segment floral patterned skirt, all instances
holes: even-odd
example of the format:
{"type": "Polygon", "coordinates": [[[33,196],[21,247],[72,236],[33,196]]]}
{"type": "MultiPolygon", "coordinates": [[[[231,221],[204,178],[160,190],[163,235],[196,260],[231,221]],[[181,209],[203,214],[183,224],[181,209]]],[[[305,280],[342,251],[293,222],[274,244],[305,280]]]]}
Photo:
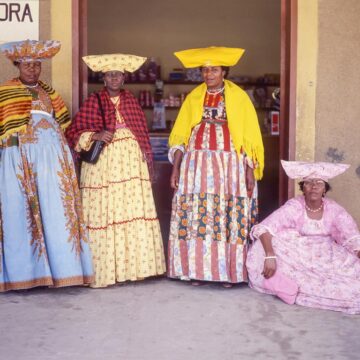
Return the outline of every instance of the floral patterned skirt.
{"type": "Polygon", "coordinates": [[[0,291],[29,288],[37,286],[66,286],[90,283],[93,279],[92,261],[81,210],[80,196],[70,150],[66,144],[61,130],[49,113],[34,111],[26,132],[14,135],[2,141],[0,160],[0,201],[1,205],[0,228],[0,291]]]}
{"type": "MultiPolygon", "coordinates": [[[[295,303],[304,306],[345,312],[351,314],[360,314],[360,261],[356,254],[350,252],[342,246],[336,243],[334,239],[329,236],[310,235],[305,236],[294,230],[284,230],[272,237],[272,243],[277,259],[277,270],[294,280],[299,285],[299,291],[295,303]]],[[[252,246],[248,253],[247,266],[251,287],[260,292],[271,294],[273,293],[263,287],[264,278],[262,274],[265,254],[261,243],[258,239],[252,246]]]]}
{"type": "Polygon", "coordinates": [[[237,154],[232,143],[229,131],[226,123],[213,123],[204,121],[194,128],[181,165],[179,186],[174,196],[173,200],[169,244],[169,277],[187,280],[191,279],[237,283],[247,281],[247,277],[245,265],[246,251],[250,227],[255,223],[257,215],[257,185],[254,190],[251,198],[248,198],[245,181],[245,154],[237,154]]]}
{"type": "MultiPolygon", "coordinates": [[[[83,203],[85,221],[89,230],[90,244],[92,250],[95,275],[95,282],[90,286],[95,287],[103,287],[128,280],[133,281],[152,276],[164,274],[166,270],[164,253],[159,221],[156,212],[148,169],[137,140],[127,127],[116,130],[112,143],[104,148],[96,165],[82,163],[80,184],[83,203]]],[[[89,136],[85,135],[79,139],[86,144],[89,136]]]]}

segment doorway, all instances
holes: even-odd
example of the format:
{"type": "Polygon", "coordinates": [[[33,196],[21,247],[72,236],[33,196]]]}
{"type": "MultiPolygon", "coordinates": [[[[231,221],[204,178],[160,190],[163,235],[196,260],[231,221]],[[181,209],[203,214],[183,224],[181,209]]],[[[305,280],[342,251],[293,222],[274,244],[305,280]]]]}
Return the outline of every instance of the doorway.
{"type": "MultiPolygon", "coordinates": [[[[297,0],[255,0],[250,2],[246,0],[227,0],[222,2],[220,7],[216,1],[201,0],[196,2],[187,0],[180,3],[175,0],[166,1],[156,0],[146,5],[141,1],[130,0],[101,2],[94,0],[78,0],[73,3],[74,29],[78,35],[78,54],[74,51],[74,65],[78,74],[73,86],[79,90],[74,98],[73,112],[90,92],[98,89],[100,85],[88,81],[87,67],[81,62],[81,56],[87,54],[123,52],[136,54],[154,58],[160,66],[161,79],[168,81],[166,94],[186,92],[192,89],[188,84],[170,84],[169,75],[181,66],[172,54],[175,50],[213,45],[232,46],[240,46],[246,49],[246,55],[231,71],[230,76],[240,78],[245,88],[259,89],[265,91],[268,98],[275,87],[280,86],[281,90],[280,117],[280,136],[264,134],[265,156],[266,160],[264,178],[259,184],[260,219],[264,218],[292,195],[292,190],[286,177],[280,168],[279,159],[291,159],[294,153],[295,125],[295,96],[296,16],[297,0]],[[269,82],[271,86],[262,86],[261,80],[269,81],[265,76],[280,74],[280,83],[269,82]],[[253,86],[257,81],[261,86],[253,86]]],[[[155,164],[159,177],[154,189],[159,217],[162,221],[162,228],[168,228],[172,193],[162,191],[167,185],[171,168],[169,164],[160,161],[155,164]]],[[[137,94],[141,91],[153,91],[153,84],[139,84],[135,82],[128,85],[128,89],[137,94]]],[[[270,108],[258,109],[259,124],[264,127],[270,108]]],[[[176,115],[176,108],[166,112],[171,122],[176,115]]],[[[148,121],[151,127],[151,109],[146,109],[148,121]]],[[[168,230],[162,232],[167,239],[168,230]]]]}

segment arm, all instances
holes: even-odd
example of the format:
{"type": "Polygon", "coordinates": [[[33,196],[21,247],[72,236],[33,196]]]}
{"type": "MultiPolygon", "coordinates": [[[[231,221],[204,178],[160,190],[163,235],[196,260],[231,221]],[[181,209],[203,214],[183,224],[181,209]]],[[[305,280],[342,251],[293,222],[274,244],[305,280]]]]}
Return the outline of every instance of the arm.
{"type": "Polygon", "coordinates": [[[179,149],[177,149],[174,154],[173,163],[173,167],[171,176],[170,180],[170,184],[172,189],[177,189],[179,184],[180,168],[183,156],[183,152],[179,149]]]}
{"type": "Polygon", "coordinates": [[[252,167],[251,168],[247,162],[246,164],[246,182],[247,194],[249,198],[252,197],[252,193],[255,185],[255,180],[254,171],[252,167]]]}
{"type": "Polygon", "coordinates": [[[334,213],[336,214],[334,217],[334,223],[335,229],[334,234],[335,241],[344,247],[350,252],[355,253],[360,259],[360,234],[359,230],[355,221],[352,217],[345,209],[338,205],[339,204],[334,203],[329,205],[334,207],[334,213]]]}
{"type": "Polygon", "coordinates": [[[266,279],[270,278],[275,274],[276,270],[276,256],[272,246],[272,238],[273,236],[268,232],[265,233],[261,235],[260,236],[260,240],[265,251],[264,266],[262,274],[266,279]]]}
{"type": "Polygon", "coordinates": [[[272,245],[272,237],[283,230],[290,229],[296,230],[297,220],[297,216],[303,213],[302,204],[295,198],[290,200],[260,223],[252,228],[251,236],[254,240],[259,239],[263,247],[265,253],[263,273],[265,278],[270,278],[275,274],[277,266],[276,263],[276,255],[272,245]]]}

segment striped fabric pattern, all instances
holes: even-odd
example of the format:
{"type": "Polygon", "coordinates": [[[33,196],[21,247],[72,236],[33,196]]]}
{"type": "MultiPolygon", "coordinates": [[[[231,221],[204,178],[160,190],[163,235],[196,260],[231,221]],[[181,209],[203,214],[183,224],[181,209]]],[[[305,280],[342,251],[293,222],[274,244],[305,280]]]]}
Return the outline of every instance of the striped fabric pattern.
{"type": "Polygon", "coordinates": [[[257,185],[255,187],[251,197],[248,196],[245,180],[245,171],[247,160],[246,154],[242,152],[238,155],[232,141],[226,118],[226,112],[222,99],[206,97],[205,102],[202,122],[193,128],[189,143],[181,163],[179,185],[173,199],[169,244],[169,276],[175,278],[236,283],[247,281],[245,263],[250,227],[256,223],[257,217],[257,185]]]}
{"type": "MultiPolygon", "coordinates": [[[[3,139],[16,132],[24,130],[30,119],[30,115],[32,98],[30,93],[24,84],[23,85],[19,79],[13,79],[0,86],[0,139],[3,139]]],[[[58,93],[48,85],[43,82],[39,81],[40,87],[47,93],[51,100],[52,105],[57,123],[64,129],[70,124],[70,116],[64,102],[58,93]]]]}

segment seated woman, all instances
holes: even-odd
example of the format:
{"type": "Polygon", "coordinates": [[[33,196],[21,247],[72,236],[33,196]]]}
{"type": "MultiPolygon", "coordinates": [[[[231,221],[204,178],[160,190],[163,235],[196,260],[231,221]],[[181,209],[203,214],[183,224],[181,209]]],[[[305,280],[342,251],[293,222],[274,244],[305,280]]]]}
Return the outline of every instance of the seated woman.
{"type": "Polygon", "coordinates": [[[282,161],[282,166],[289,177],[295,179],[301,177],[300,188],[304,194],[290,200],[259,224],[252,228],[252,237],[255,241],[248,253],[247,266],[251,287],[263,293],[276,294],[266,286],[266,280],[279,275],[286,277],[298,285],[298,292],[294,302],[299,305],[345,312],[351,314],[360,313],[360,234],[354,219],[335,201],[324,197],[329,189],[328,180],[345,171],[349,166],[344,164],[322,163],[307,163],[282,161]]]}

